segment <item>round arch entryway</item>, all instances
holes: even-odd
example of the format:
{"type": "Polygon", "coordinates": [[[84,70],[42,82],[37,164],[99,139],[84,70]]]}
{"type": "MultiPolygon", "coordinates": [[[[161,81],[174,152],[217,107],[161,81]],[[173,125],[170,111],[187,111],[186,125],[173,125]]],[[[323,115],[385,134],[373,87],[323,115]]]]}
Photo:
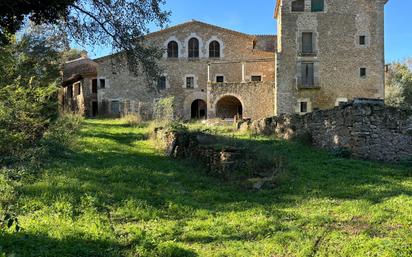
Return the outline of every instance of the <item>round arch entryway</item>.
{"type": "Polygon", "coordinates": [[[230,95],[226,95],[219,99],[216,104],[216,116],[219,118],[225,119],[242,118],[243,112],[243,108],[242,103],[237,97],[230,95]]]}
{"type": "Polygon", "coordinates": [[[191,105],[191,119],[206,119],[207,113],[207,104],[204,100],[200,99],[197,99],[193,101],[191,105]]]}

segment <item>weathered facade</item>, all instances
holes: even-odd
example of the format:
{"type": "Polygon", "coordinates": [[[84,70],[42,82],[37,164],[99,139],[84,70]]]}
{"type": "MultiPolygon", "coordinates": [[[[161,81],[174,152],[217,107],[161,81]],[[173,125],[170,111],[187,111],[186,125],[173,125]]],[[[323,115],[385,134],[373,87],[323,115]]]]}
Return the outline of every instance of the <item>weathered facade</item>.
{"type": "MultiPolygon", "coordinates": [[[[96,77],[82,77],[83,84],[91,91],[95,92],[93,85],[97,85],[96,99],[85,100],[85,114],[91,116],[97,113],[118,115],[125,112],[136,112],[149,119],[155,102],[164,97],[173,96],[175,117],[187,120],[194,118],[217,118],[232,119],[236,117],[249,118],[254,120],[282,113],[304,113],[319,109],[327,109],[356,98],[371,98],[384,99],[384,36],[383,11],[385,0],[355,0],[351,1],[333,0],[277,0],[275,13],[278,23],[278,36],[270,35],[250,35],[195,21],[185,23],[147,35],[145,39],[146,44],[155,45],[164,49],[164,56],[159,62],[163,72],[158,84],[158,91],[148,86],[147,77],[135,75],[129,71],[126,60],[119,53],[94,60],[97,65],[96,77]]],[[[74,84],[69,81],[64,83],[68,88],[74,84]]]]}
{"type": "Polygon", "coordinates": [[[276,78],[275,114],[288,113],[303,113],[318,109],[327,109],[332,108],[342,102],[346,102],[355,98],[367,98],[384,99],[384,6],[387,0],[278,0],[275,13],[278,23],[277,71],[276,78]]]}
{"type": "Polygon", "coordinates": [[[97,95],[98,88],[97,84],[93,84],[93,82],[97,76],[97,63],[87,58],[86,52],[83,52],[81,58],[67,63],[65,65],[63,75],[63,85],[59,93],[59,100],[62,110],[75,112],[88,117],[97,115],[98,108],[97,107],[98,102],[97,95]]]}

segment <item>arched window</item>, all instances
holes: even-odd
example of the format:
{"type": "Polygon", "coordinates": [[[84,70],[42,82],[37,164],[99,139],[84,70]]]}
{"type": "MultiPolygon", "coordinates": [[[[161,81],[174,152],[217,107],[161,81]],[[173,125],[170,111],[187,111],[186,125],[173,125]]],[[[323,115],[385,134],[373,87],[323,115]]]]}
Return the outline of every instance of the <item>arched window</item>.
{"type": "Polygon", "coordinates": [[[176,58],[180,57],[178,55],[178,49],[179,51],[178,45],[176,41],[170,41],[168,44],[167,48],[168,58],[176,58]]]}
{"type": "Polygon", "coordinates": [[[195,38],[191,38],[188,43],[188,57],[191,58],[199,58],[199,40],[195,38]]]}
{"type": "Polygon", "coordinates": [[[220,46],[219,42],[215,41],[212,41],[209,45],[209,57],[212,58],[220,58],[220,46]]]}

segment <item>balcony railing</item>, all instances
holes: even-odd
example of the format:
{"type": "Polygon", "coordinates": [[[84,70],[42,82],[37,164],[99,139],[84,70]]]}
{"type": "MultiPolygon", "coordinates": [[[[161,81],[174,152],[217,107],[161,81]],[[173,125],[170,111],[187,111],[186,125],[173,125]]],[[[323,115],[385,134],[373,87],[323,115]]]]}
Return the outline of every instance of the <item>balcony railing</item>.
{"type": "Polygon", "coordinates": [[[297,89],[318,89],[320,88],[320,84],[319,81],[316,81],[316,78],[314,82],[309,84],[305,83],[299,78],[295,78],[295,84],[297,89]]]}

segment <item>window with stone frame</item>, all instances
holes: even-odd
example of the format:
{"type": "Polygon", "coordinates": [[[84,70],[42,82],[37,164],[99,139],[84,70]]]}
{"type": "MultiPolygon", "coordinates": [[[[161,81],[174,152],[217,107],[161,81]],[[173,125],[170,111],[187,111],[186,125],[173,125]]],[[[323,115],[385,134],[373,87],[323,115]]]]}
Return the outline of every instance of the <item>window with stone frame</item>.
{"type": "Polygon", "coordinates": [[[178,51],[179,53],[179,49],[178,44],[176,41],[171,41],[168,43],[167,50],[168,58],[178,58],[179,56],[178,51]]]}
{"type": "Polygon", "coordinates": [[[254,82],[261,82],[262,80],[262,76],[258,75],[252,75],[251,77],[251,81],[254,82]]]}
{"type": "Polygon", "coordinates": [[[313,33],[311,32],[303,32],[302,35],[302,53],[305,54],[311,54],[314,52],[313,41],[313,33]]]}
{"type": "Polygon", "coordinates": [[[73,98],[73,85],[71,85],[67,87],[67,91],[70,98],[73,98]]]}
{"type": "Polygon", "coordinates": [[[99,80],[100,84],[100,88],[104,89],[105,87],[106,89],[106,80],[105,79],[101,79],[99,80]]]}
{"type": "Polygon", "coordinates": [[[304,101],[301,101],[300,104],[300,113],[307,113],[308,111],[308,102],[304,101]]]}
{"type": "Polygon", "coordinates": [[[314,12],[323,12],[324,10],[324,0],[311,0],[311,11],[314,12]]]}
{"type": "Polygon", "coordinates": [[[365,68],[360,68],[360,77],[362,78],[366,78],[367,74],[367,69],[365,68]]]}
{"type": "Polygon", "coordinates": [[[191,38],[188,43],[188,57],[191,58],[199,58],[199,40],[196,38],[191,38]]]}
{"type": "Polygon", "coordinates": [[[301,67],[302,85],[302,86],[306,87],[310,87],[314,86],[314,63],[302,63],[301,67]]]}
{"type": "Polygon", "coordinates": [[[167,85],[167,80],[166,76],[162,76],[158,78],[157,88],[160,90],[165,90],[167,85]]]}
{"type": "Polygon", "coordinates": [[[366,45],[366,36],[365,35],[361,35],[360,37],[359,35],[359,45],[363,46],[366,45]]]}
{"type": "Polygon", "coordinates": [[[212,41],[209,45],[209,57],[212,58],[220,58],[220,43],[217,41],[212,41]]]}
{"type": "Polygon", "coordinates": [[[120,112],[120,101],[116,100],[112,100],[114,101],[111,101],[110,108],[111,106],[111,113],[114,114],[119,114],[120,112]]]}
{"type": "Polygon", "coordinates": [[[349,101],[345,98],[339,98],[336,100],[336,104],[334,105],[339,106],[343,106],[347,104],[348,102],[349,101]]]}
{"type": "Polygon", "coordinates": [[[189,89],[193,89],[195,85],[194,86],[195,82],[195,78],[192,76],[188,76],[190,77],[186,77],[186,88],[189,89]]]}
{"type": "Polygon", "coordinates": [[[294,12],[304,12],[305,10],[305,1],[303,0],[296,0],[292,2],[291,11],[294,12]]]}
{"type": "Polygon", "coordinates": [[[76,83],[74,84],[75,92],[75,96],[77,96],[81,94],[81,85],[79,81],[78,83],[76,83]]]}
{"type": "Polygon", "coordinates": [[[224,76],[222,75],[217,75],[216,78],[216,82],[219,83],[224,83],[224,76]]]}
{"type": "Polygon", "coordinates": [[[97,79],[92,79],[92,93],[95,94],[96,94],[98,90],[97,87],[98,87],[97,84],[97,79]]]}

